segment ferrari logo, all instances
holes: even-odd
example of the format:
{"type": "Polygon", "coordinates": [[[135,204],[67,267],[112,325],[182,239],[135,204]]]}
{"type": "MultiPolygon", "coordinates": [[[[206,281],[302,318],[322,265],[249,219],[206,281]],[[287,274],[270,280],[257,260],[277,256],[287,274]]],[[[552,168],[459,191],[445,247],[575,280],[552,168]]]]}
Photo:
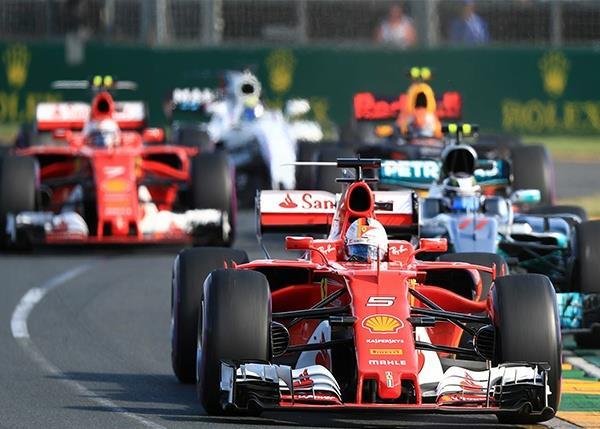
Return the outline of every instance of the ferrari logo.
{"type": "Polygon", "coordinates": [[[321,293],[321,300],[325,299],[327,297],[328,293],[328,282],[327,278],[323,278],[321,281],[320,285],[321,293]]]}

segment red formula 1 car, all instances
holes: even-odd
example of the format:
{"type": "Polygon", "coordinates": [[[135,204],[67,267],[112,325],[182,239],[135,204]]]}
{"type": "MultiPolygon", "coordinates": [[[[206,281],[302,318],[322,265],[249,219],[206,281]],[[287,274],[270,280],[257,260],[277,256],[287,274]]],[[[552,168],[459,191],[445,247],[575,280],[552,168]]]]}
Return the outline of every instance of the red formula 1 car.
{"type": "Polygon", "coordinates": [[[199,153],[198,148],[163,145],[164,132],[160,129],[144,129],[145,110],[142,102],[115,102],[108,89],[119,88],[110,79],[111,87],[94,85],[95,95],[91,104],[79,102],[44,103],[37,106],[36,126],[40,140],[31,142],[28,146],[15,149],[15,153],[1,159],[0,180],[0,214],[3,244],[7,247],[23,247],[39,242],[51,244],[104,243],[183,243],[228,245],[232,242],[235,219],[235,202],[234,173],[226,156],[219,152],[199,153]]]}
{"type": "Polygon", "coordinates": [[[364,263],[347,259],[344,236],[351,223],[358,219],[378,219],[391,235],[412,234],[414,222],[413,195],[409,192],[373,192],[361,177],[364,168],[379,168],[380,160],[340,159],[337,166],[357,168],[357,179],[352,179],[337,201],[335,195],[318,191],[264,191],[257,200],[260,231],[313,230],[329,227],[328,238],[286,237],[287,250],[305,252],[301,258],[285,260],[268,259],[249,262],[244,251],[229,249],[192,249],[181,252],[174,263],[172,290],[172,366],[181,382],[196,382],[200,400],[207,413],[239,412],[252,413],[267,409],[308,410],[368,410],[417,413],[495,413],[503,421],[530,422],[551,419],[560,402],[561,344],[554,289],[547,277],[533,274],[497,276],[495,265],[489,267],[460,262],[422,261],[419,255],[446,250],[444,239],[421,239],[417,249],[411,241],[389,239],[386,255],[364,263]],[[484,280],[494,282],[488,297],[481,297],[484,280]],[[463,334],[473,337],[467,346],[458,347],[463,334]]]}

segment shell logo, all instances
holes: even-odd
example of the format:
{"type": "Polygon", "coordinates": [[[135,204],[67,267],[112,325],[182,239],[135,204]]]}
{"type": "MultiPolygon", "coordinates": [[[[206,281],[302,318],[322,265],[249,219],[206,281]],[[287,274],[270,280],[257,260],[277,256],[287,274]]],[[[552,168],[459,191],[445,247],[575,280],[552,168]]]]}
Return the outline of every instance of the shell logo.
{"type": "Polygon", "coordinates": [[[128,181],[118,178],[114,178],[116,179],[112,179],[106,180],[103,184],[103,191],[111,193],[128,192],[130,188],[128,181]]]}
{"type": "Polygon", "coordinates": [[[373,315],[368,317],[363,320],[362,325],[364,328],[368,329],[370,333],[376,334],[380,333],[385,334],[392,333],[396,333],[404,326],[403,322],[399,319],[393,316],[389,315],[384,315],[380,314],[378,315],[373,315]]]}

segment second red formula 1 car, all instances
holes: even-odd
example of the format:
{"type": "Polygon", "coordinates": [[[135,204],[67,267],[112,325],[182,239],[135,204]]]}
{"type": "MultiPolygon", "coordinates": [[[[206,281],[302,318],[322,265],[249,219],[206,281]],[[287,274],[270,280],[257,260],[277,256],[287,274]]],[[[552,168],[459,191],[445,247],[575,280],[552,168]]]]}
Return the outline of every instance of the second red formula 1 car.
{"type": "Polygon", "coordinates": [[[423,261],[419,255],[446,251],[445,239],[421,239],[417,247],[414,241],[389,239],[388,235],[412,234],[415,221],[414,196],[409,192],[372,192],[363,177],[363,169],[379,168],[380,160],[340,159],[337,166],[356,170],[356,177],[348,181],[341,197],[321,191],[265,191],[258,197],[258,224],[261,232],[291,229],[304,232],[328,228],[330,232],[325,240],[306,236],[286,238],[286,250],[305,252],[300,258],[287,260],[267,259],[248,262],[245,252],[231,249],[192,249],[181,252],[174,263],[172,290],[172,365],[181,382],[196,382],[201,403],[209,414],[228,412],[257,413],[264,409],[295,410],[358,410],[399,413],[494,413],[502,421],[533,422],[551,419],[560,402],[561,344],[554,289],[548,278],[541,275],[506,275],[495,265],[488,267],[459,262],[423,261]],[[489,296],[482,296],[483,281],[493,281],[489,296]],[[463,333],[473,336],[469,346],[459,346],[463,333]]]}
{"type": "Polygon", "coordinates": [[[40,242],[52,244],[101,243],[182,243],[229,245],[233,241],[236,201],[233,170],[226,155],[221,152],[200,153],[197,148],[163,144],[164,132],[160,129],[144,129],[145,111],[142,102],[115,102],[108,90],[119,89],[118,82],[105,78],[93,83],[83,81],[63,82],[68,88],[92,87],[95,93],[91,104],[80,102],[44,103],[37,106],[36,128],[40,141],[33,139],[27,147],[17,148],[14,154],[1,158],[0,181],[0,223],[2,227],[2,242],[7,247],[23,247],[40,242]]]}

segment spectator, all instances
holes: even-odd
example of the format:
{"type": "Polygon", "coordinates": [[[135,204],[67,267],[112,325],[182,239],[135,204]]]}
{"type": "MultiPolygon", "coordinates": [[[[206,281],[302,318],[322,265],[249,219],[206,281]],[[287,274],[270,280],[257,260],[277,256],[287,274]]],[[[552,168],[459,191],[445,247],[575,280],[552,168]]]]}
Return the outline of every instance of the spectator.
{"type": "Polygon", "coordinates": [[[387,18],[379,25],[376,35],[376,40],[381,43],[388,44],[403,48],[412,47],[416,42],[416,34],[414,26],[410,17],[406,16],[401,5],[399,4],[395,4],[390,7],[387,18]]]}
{"type": "Polygon", "coordinates": [[[475,5],[473,0],[464,0],[461,16],[453,21],[450,30],[450,40],[455,43],[459,43],[471,45],[483,44],[488,42],[489,38],[487,26],[486,22],[479,16],[475,12],[475,5]]]}

